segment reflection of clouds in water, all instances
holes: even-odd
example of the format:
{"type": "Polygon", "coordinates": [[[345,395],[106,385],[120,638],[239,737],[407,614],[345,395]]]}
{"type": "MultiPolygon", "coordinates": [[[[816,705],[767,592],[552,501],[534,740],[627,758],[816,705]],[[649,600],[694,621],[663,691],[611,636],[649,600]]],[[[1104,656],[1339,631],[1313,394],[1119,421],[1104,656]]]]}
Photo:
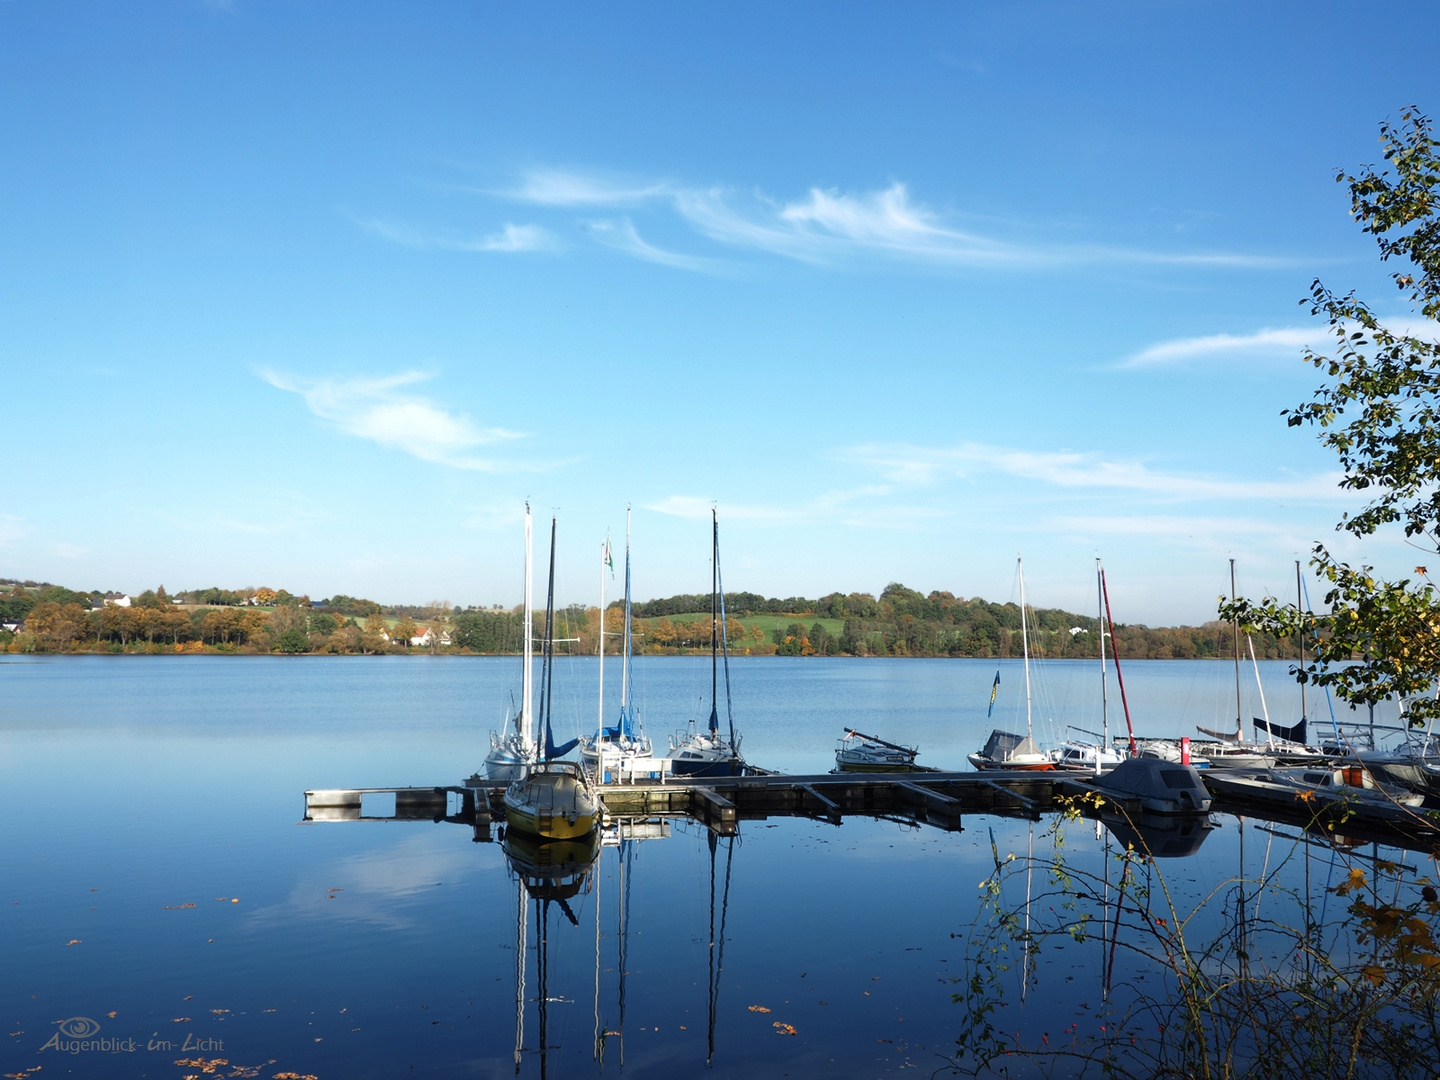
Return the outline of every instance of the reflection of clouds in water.
{"type": "Polygon", "coordinates": [[[342,919],[397,929],[412,926],[416,921],[406,910],[440,885],[450,885],[482,872],[492,872],[503,864],[503,855],[497,845],[457,845],[447,839],[433,834],[407,837],[400,842],[319,863],[303,871],[284,902],[254,911],[246,921],[247,928],[255,929],[306,918],[342,919]]]}

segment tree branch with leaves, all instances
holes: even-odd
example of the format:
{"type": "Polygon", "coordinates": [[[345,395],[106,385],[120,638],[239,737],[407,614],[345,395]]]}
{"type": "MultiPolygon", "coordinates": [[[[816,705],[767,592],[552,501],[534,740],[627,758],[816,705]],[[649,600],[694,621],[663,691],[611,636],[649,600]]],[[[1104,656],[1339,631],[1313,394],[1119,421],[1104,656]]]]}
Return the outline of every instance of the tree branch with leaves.
{"type": "MultiPolygon", "coordinates": [[[[1345,513],[1335,528],[1360,539],[1385,528],[1400,525],[1407,542],[1429,555],[1440,556],[1440,342],[1386,325],[1352,292],[1338,296],[1317,279],[1303,304],[1327,320],[1336,347],[1324,356],[1307,349],[1304,360],[1328,376],[1309,401],[1282,413],[1291,427],[1313,425],[1322,444],[1335,452],[1345,475],[1339,485],[1370,500],[1356,513],[1345,513]]],[[[1440,606],[1425,566],[1416,566],[1415,577],[1386,582],[1368,565],[1353,566],[1335,556],[1324,543],[1316,543],[1310,563],[1326,586],[1325,612],[1310,614],[1276,600],[1220,602],[1221,617],[1282,636],[1304,635],[1314,646],[1314,662],[1296,672],[1299,680],[1330,688],[1351,705],[1371,705],[1395,696],[1406,703],[1406,713],[1414,725],[1440,713],[1440,606]]],[[[1405,264],[1391,275],[1399,290],[1428,321],[1440,314],[1440,160],[1430,121],[1413,106],[1403,110],[1399,124],[1380,125],[1385,165],[1335,177],[1349,187],[1352,215],[1377,241],[1381,259],[1405,264]]]]}

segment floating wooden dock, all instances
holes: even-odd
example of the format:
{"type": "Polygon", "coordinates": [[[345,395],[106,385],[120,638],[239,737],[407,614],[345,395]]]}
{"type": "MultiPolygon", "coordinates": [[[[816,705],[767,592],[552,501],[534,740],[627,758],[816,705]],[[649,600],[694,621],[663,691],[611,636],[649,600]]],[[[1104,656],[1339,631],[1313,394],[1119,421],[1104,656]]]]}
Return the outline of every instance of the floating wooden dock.
{"type": "MultiPolygon", "coordinates": [[[[1086,789],[1069,775],[1056,772],[943,772],[933,770],[909,773],[839,773],[793,776],[768,773],[743,777],[684,778],[605,785],[598,789],[606,818],[690,817],[721,834],[734,834],[740,821],[780,816],[797,816],[839,823],[846,816],[884,817],[959,831],[964,813],[1019,814],[1034,818],[1057,808],[1057,798],[1086,789]]],[[[314,789],[305,792],[305,822],[442,820],[475,825],[478,839],[488,839],[491,821],[503,820],[503,783],[473,779],[466,784],[380,789],[314,789]]]]}
{"type": "MultiPolygon", "coordinates": [[[[740,777],[684,778],[605,785],[599,789],[605,820],[692,818],[722,836],[735,834],[741,821],[781,817],[802,817],[839,824],[846,816],[866,816],[959,832],[964,815],[978,813],[1035,819],[1061,808],[1061,800],[1094,791],[1088,773],[1064,771],[1019,771],[949,772],[929,770],[906,773],[833,773],[810,775],[761,774],[740,777]]],[[[476,841],[490,842],[492,823],[504,821],[503,783],[473,778],[464,784],[421,787],[306,790],[304,822],[367,821],[445,821],[473,826],[476,841]]],[[[1341,819],[1299,799],[1284,802],[1260,798],[1242,786],[1227,782],[1213,785],[1214,812],[1250,816],[1304,827],[1314,832],[1423,851],[1440,848],[1440,819],[1421,811],[1401,817],[1367,813],[1364,806],[1349,807],[1341,819]]],[[[1107,795],[1111,809],[1138,815],[1139,808],[1107,795]]]]}

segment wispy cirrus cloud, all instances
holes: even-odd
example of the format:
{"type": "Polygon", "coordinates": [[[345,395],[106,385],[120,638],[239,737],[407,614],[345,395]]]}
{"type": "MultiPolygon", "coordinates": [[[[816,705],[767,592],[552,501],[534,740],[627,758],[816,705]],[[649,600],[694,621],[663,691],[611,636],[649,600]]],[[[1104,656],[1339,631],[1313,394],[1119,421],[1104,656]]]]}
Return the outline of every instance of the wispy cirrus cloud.
{"type": "MultiPolygon", "coordinates": [[[[774,525],[811,525],[821,523],[841,524],[858,528],[884,528],[907,529],[919,520],[946,516],[945,512],[929,508],[887,505],[883,516],[874,512],[876,501],[893,493],[893,486],[885,484],[830,491],[808,500],[775,504],[717,504],[721,515],[727,521],[752,522],[774,525]]],[[[646,505],[646,509],[687,520],[708,520],[717,501],[703,497],[684,495],[672,495],[646,505]]]]}
{"type": "Polygon", "coordinates": [[[968,478],[987,473],[1005,475],[1071,490],[1126,490],[1174,500],[1243,499],[1333,502],[1347,497],[1338,485],[1342,474],[1334,472],[1276,480],[1249,480],[1158,470],[1139,460],[1111,460],[1098,453],[1087,451],[1038,451],[967,442],[947,447],[921,447],[908,444],[867,444],[846,448],[835,455],[842,461],[863,465],[889,477],[895,484],[926,485],[943,478],[968,478]]]}
{"type": "Polygon", "coordinates": [[[453,412],[407,389],[432,378],[426,373],[412,371],[382,377],[301,377],[264,369],[258,375],[275,388],[299,395],[313,414],[347,433],[411,455],[421,460],[466,470],[498,472],[532,469],[536,466],[474,455],[477,448],[505,443],[521,438],[521,434],[500,428],[481,428],[462,413],[453,412]]]}
{"type": "MultiPolygon", "coordinates": [[[[877,191],[855,192],[813,187],[801,198],[784,201],[759,192],[745,195],[724,186],[693,186],[674,182],[561,169],[538,169],[524,174],[518,184],[499,194],[513,201],[554,209],[638,208],[667,211],[701,239],[732,248],[765,253],[811,264],[834,267],[875,260],[936,266],[1032,269],[1065,265],[1116,264],[1163,264],[1267,269],[1290,264],[1290,260],[1244,253],[1147,251],[1096,245],[1018,242],[960,226],[955,218],[915,200],[905,184],[897,182],[877,191]]],[[[666,264],[686,269],[709,269],[694,256],[673,254],[666,264]]],[[[657,262],[643,246],[612,244],[618,250],[657,262]]]]}
{"type": "Polygon", "coordinates": [[[649,243],[640,237],[632,221],[628,217],[615,220],[601,220],[588,223],[588,230],[591,236],[607,246],[646,261],[673,267],[697,271],[717,273],[725,271],[725,264],[718,260],[705,257],[680,254],[661,249],[649,243]]]}
{"type": "Polygon", "coordinates": [[[1152,345],[1129,357],[1119,364],[1119,368],[1140,368],[1177,365],[1198,359],[1270,353],[1295,353],[1300,349],[1323,340],[1327,331],[1323,328],[1268,328],[1248,334],[1223,333],[1170,340],[1152,345]]]}
{"type": "Polygon", "coordinates": [[[508,253],[537,252],[557,249],[560,245],[547,230],[535,225],[505,224],[499,232],[485,236],[471,238],[440,235],[377,219],[357,220],[362,228],[389,241],[408,247],[425,250],[445,250],[508,253]]]}
{"type": "MultiPolygon", "coordinates": [[[[1195,361],[1267,354],[1295,356],[1302,349],[1311,348],[1323,353],[1325,345],[1335,332],[1330,326],[1267,328],[1247,334],[1221,333],[1168,340],[1149,346],[1120,362],[1117,367],[1127,369],[1178,366],[1195,361]]],[[[1381,319],[1382,325],[1393,332],[1428,341],[1440,340],[1440,324],[1411,318],[1381,319]]]]}

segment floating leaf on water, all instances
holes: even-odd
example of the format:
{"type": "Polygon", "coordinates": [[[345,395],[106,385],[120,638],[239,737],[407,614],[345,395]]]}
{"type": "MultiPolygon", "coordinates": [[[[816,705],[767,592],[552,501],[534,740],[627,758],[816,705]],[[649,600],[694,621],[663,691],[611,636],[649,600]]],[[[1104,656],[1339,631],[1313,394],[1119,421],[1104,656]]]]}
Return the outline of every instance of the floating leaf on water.
{"type": "Polygon", "coordinates": [[[773,1010],[767,1007],[759,1005],[752,1005],[748,1007],[749,1011],[757,1013],[769,1013],[773,1010]]]}
{"type": "Polygon", "coordinates": [[[792,1025],[776,1021],[772,1024],[778,1034],[793,1036],[797,1034],[796,1028],[792,1025]]]}

